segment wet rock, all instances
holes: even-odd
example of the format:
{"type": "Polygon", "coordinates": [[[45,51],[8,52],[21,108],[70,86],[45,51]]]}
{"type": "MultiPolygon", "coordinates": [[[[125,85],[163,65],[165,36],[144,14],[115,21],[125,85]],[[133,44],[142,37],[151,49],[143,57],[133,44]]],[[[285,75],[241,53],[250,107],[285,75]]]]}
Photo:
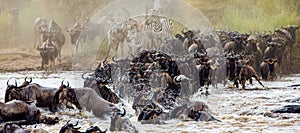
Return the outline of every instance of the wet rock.
{"type": "Polygon", "coordinates": [[[274,118],[276,118],[280,116],[277,114],[275,114],[271,112],[265,112],[263,115],[267,117],[274,118]]]}
{"type": "Polygon", "coordinates": [[[275,110],[274,110],[271,112],[278,113],[300,113],[300,105],[285,105],[287,106],[283,106],[282,108],[275,110]]]}
{"type": "Polygon", "coordinates": [[[287,102],[300,102],[300,98],[295,98],[293,99],[289,99],[285,101],[287,102]]]}
{"type": "Polygon", "coordinates": [[[198,112],[192,111],[188,114],[188,118],[189,117],[197,121],[215,121],[222,122],[211,115],[211,114],[205,111],[200,111],[198,112]]]}

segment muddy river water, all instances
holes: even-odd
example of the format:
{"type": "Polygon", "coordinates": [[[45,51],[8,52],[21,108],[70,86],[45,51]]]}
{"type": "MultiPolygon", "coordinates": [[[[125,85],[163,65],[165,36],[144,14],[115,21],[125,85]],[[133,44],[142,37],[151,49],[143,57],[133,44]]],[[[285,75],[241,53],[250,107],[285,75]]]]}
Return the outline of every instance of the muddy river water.
{"type": "MultiPolygon", "coordinates": [[[[283,77],[276,81],[268,82],[261,82],[267,87],[263,88],[258,88],[261,86],[254,80],[254,85],[247,85],[247,90],[225,88],[220,85],[217,89],[211,88],[209,91],[210,95],[204,96],[199,93],[195,94],[191,97],[191,100],[200,100],[207,103],[213,115],[223,122],[209,121],[211,122],[182,121],[175,119],[166,121],[167,125],[143,125],[137,122],[137,117],[131,117],[130,119],[140,132],[189,132],[218,132],[225,133],[229,132],[238,133],[254,133],[258,132],[277,133],[281,132],[284,133],[300,133],[300,114],[272,114],[271,110],[279,108],[286,105],[300,104],[300,101],[292,103],[287,100],[291,99],[300,98],[300,89],[298,88],[287,87],[287,86],[300,83],[300,75],[296,74],[288,77],[283,77]]],[[[12,79],[9,84],[13,84],[15,78],[20,85],[26,76],[33,77],[33,82],[44,86],[55,87],[59,87],[62,80],[69,81],[71,87],[83,87],[83,80],[81,77],[82,72],[78,71],[65,71],[53,74],[47,74],[37,71],[26,71],[28,72],[8,73],[0,73],[0,101],[4,102],[4,96],[7,80],[12,79]]],[[[49,126],[44,124],[38,124],[36,128],[42,128],[52,133],[58,133],[61,127],[69,120],[74,123],[78,120],[82,131],[91,126],[96,125],[103,129],[109,129],[110,122],[109,117],[100,119],[95,117],[91,112],[84,111],[83,115],[79,115],[78,111],[70,110],[65,110],[65,112],[60,112],[52,115],[59,115],[60,121],[58,124],[49,126]]],[[[133,110],[129,110],[128,114],[134,114],[133,110]]],[[[126,108],[132,107],[128,102],[126,108]]],[[[35,125],[27,127],[34,127],[35,125]]],[[[51,112],[43,111],[47,113],[51,112]]]]}

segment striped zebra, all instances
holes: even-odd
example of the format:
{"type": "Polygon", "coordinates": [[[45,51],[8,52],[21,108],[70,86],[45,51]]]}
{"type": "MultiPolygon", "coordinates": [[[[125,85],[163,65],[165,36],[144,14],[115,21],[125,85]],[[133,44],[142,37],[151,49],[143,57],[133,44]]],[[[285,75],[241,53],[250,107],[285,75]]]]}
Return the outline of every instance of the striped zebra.
{"type": "Polygon", "coordinates": [[[145,32],[149,32],[148,36],[149,40],[148,39],[149,43],[148,48],[152,48],[154,47],[158,48],[163,42],[163,40],[164,38],[172,36],[173,26],[172,22],[170,19],[155,15],[151,15],[147,16],[144,22],[144,30],[145,32]]]}
{"type": "Polygon", "coordinates": [[[171,20],[167,18],[162,17],[154,15],[150,15],[149,17],[148,15],[144,23],[145,31],[150,31],[154,32],[155,35],[160,35],[162,34],[171,35],[173,30],[173,25],[171,20]]]}

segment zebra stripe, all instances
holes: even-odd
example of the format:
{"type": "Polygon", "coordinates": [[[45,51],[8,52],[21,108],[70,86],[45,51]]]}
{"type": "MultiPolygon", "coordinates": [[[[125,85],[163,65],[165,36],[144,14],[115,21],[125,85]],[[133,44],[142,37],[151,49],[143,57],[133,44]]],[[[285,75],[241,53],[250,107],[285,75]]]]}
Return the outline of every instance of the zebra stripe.
{"type": "Polygon", "coordinates": [[[165,34],[170,35],[172,34],[173,26],[172,21],[169,19],[158,16],[155,16],[154,15],[147,17],[144,24],[145,26],[145,31],[151,31],[153,32],[157,35],[165,34]]]}

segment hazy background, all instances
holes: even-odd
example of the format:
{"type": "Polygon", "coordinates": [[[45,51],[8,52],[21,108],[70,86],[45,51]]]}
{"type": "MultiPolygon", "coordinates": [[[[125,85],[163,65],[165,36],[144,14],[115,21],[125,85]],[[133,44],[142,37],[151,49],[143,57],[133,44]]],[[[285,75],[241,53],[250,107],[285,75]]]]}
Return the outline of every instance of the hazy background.
{"type": "MultiPolygon", "coordinates": [[[[68,24],[72,24],[76,20],[82,23],[86,17],[91,17],[114,0],[0,0],[0,48],[10,48],[14,47],[33,48],[34,37],[33,24],[34,19],[38,17],[44,17],[48,20],[53,19],[62,27],[67,39],[63,49],[73,49],[70,44],[69,37],[64,29],[68,24]],[[10,11],[13,9],[18,9],[19,13],[18,18],[14,18],[10,11]]],[[[291,24],[300,24],[300,2],[297,0],[249,0],[245,1],[235,0],[182,0],[198,9],[209,19],[216,29],[227,29],[236,30],[241,32],[258,31],[262,32],[265,31],[273,31],[274,28],[291,24]]],[[[298,41],[295,49],[299,49],[298,41]]],[[[298,31],[298,37],[300,32],[298,31]]]]}

